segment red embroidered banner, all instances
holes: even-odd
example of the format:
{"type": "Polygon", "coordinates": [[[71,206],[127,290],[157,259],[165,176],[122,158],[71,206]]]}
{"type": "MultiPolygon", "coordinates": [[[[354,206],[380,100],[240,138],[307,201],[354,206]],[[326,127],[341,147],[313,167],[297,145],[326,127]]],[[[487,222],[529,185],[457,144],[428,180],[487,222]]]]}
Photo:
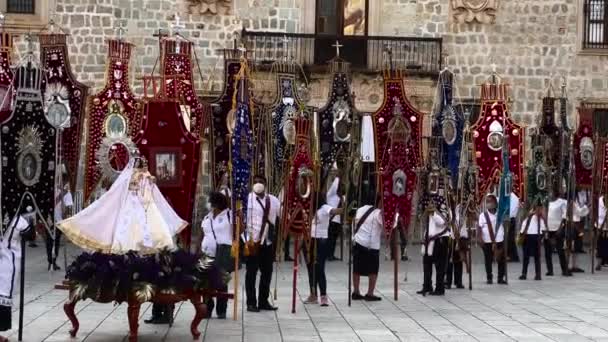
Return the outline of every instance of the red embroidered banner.
{"type": "Polygon", "coordinates": [[[13,74],[11,67],[11,56],[13,49],[13,44],[12,37],[9,33],[1,32],[0,35],[0,122],[4,122],[11,115],[11,105],[14,93],[13,74]]]}
{"type": "Polygon", "coordinates": [[[593,108],[579,108],[579,124],[574,136],[574,154],[576,181],[577,188],[591,188],[593,174],[592,173],[594,150],[595,152],[595,143],[593,135],[593,108]]]}

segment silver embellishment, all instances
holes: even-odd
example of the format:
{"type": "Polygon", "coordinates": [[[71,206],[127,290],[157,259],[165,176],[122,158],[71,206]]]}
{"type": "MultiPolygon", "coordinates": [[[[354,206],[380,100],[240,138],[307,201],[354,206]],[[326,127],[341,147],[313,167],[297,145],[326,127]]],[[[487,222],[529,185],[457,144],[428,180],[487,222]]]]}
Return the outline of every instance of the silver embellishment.
{"type": "Polygon", "coordinates": [[[41,153],[43,145],[42,135],[35,126],[30,125],[25,127],[20,131],[18,136],[17,167],[17,171],[18,177],[23,184],[29,187],[35,185],[39,180],[41,172],[41,153]]]}
{"type": "Polygon", "coordinates": [[[503,128],[501,124],[495,119],[490,125],[489,134],[487,138],[487,143],[489,148],[494,151],[498,151],[502,150],[502,148],[504,137],[503,128]]]}
{"type": "Polygon", "coordinates": [[[406,185],[407,177],[404,171],[400,169],[397,169],[393,174],[393,183],[392,192],[395,196],[400,197],[405,195],[406,193],[406,185]]]}
{"type": "Polygon", "coordinates": [[[589,137],[582,137],[580,144],[580,157],[582,166],[589,171],[593,165],[594,145],[593,140],[589,137]]]}

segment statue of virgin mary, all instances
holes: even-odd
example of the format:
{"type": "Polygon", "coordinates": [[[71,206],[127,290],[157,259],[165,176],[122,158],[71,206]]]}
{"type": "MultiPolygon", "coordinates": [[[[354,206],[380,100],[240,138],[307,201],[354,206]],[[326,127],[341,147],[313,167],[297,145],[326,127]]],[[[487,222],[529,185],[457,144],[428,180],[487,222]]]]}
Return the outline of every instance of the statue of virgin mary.
{"type": "Polygon", "coordinates": [[[76,215],[57,223],[58,228],[75,244],[85,249],[108,254],[123,254],[133,251],[143,254],[152,254],[166,248],[172,249],[176,247],[172,238],[187,226],[187,222],[180,218],[162,195],[155,182],[155,178],[150,174],[144,160],[141,167],[134,167],[135,160],[132,159],[108,191],[97,200],[76,215]]]}

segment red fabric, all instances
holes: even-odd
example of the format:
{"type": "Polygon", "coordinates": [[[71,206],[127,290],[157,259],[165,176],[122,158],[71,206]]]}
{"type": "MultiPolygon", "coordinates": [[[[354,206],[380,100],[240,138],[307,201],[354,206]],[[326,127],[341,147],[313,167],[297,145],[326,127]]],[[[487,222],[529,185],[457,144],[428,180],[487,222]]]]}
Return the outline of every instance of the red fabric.
{"type": "MultiPolygon", "coordinates": [[[[129,64],[131,52],[133,45],[129,43],[110,39],[109,44],[106,80],[106,85],[99,93],[95,94],[89,104],[88,136],[87,147],[84,197],[86,202],[95,189],[100,177],[100,171],[97,165],[96,154],[105,135],[104,123],[110,108],[111,100],[120,101],[122,115],[126,118],[128,126],[128,135],[133,138],[138,132],[141,125],[141,110],[140,105],[129,86],[129,64]]],[[[123,152],[122,157],[127,157],[123,152]]]]}
{"type": "MultiPolygon", "coordinates": [[[[586,137],[593,139],[592,119],[593,109],[581,108],[579,110],[579,125],[574,136],[574,151],[575,169],[577,188],[590,188],[592,183],[592,169],[588,170],[584,168],[581,160],[580,145],[582,139],[586,137]]],[[[597,143],[595,140],[594,145],[597,143]]]]}
{"type": "MultiPolygon", "coordinates": [[[[178,101],[159,101],[151,100],[144,103],[141,132],[134,139],[140,151],[141,155],[146,157],[149,162],[150,172],[157,177],[157,183],[160,190],[180,217],[188,222],[192,222],[199,164],[200,144],[197,138],[187,130],[183,122],[178,101]],[[177,176],[169,181],[163,179],[157,172],[163,165],[157,165],[156,155],[161,154],[176,154],[175,164],[177,176]]],[[[187,228],[181,235],[183,246],[190,247],[191,229],[187,228]]]]}
{"type": "Polygon", "coordinates": [[[513,186],[512,191],[520,198],[524,198],[525,191],[524,186],[525,182],[524,173],[524,152],[523,139],[525,132],[524,128],[514,123],[510,117],[507,107],[504,101],[493,99],[482,99],[482,106],[480,115],[476,123],[470,128],[473,133],[476,163],[479,168],[478,189],[478,204],[489,191],[492,186],[499,183],[502,172],[502,150],[495,151],[489,148],[488,143],[488,136],[490,133],[490,126],[494,120],[498,121],[503,127],[503,135],[509,139],[509,165],[513,178],[513,186]]]}
{"type": "Polygon", "coordinates": [[[11,55],[13,48],[11,35],[7,33],[0,33],[0,123],[5,121],[11,115],[11,103],[13,96],[11,84],[13,80],[13,73],[11,69],[11,55]]]}
{"type": "Polygon", "coordinates": [[[385,231],[389,236],[394,227],[395,215],[399,213],[401,227],[409,227],[413,194],[416,186],[416,168],[421,165],[421,143],[422,121],[423,115],[413,107],[407,98],[403,86],[403,78],[388,78],[384,80],[385,94],[384,104],[379,111],[374,114],[374,122],[376,141],[376,155],[378,159],[378,171],[380,179],[379,188],[382,192],[382,205],[385,231]],[[394,117],[393,110],[396,103],[400,103],[403,115],[411,127],[410,139],[407,144],[403,143],[392,143],[391,149],[391,140],[388,135],[389,124],[394,117]],[[404,196],[397,196],[393,194],[393,173],[399,169],[403,170],[407,177],[406,192],[404,196]]]}
{"type": "Polygon", "coordinates": [[[190,132],[197,136],[202,135],[203,131],[205,127],[206,109],[203,104],[199,99],[194,88],[192,62],[192,43],[187,41],[167,39],[163,41],[165,53],[163,63],[163,76],[167,76],[167,98],[179,98],[182,103],[188,105],[191,110],[191,125],[190,132]],[[178,84],[176,88],[170,83],[175,82],[175,78],[170,76],[182,76],[182,78],[177,80],[178,84]],[[177,94],[174,90],[177,89],[177,94]]]}
{"type": "Polygon", "coordinates": [[[297,149],[294,154],[288,174],[287,195],[287,201],[283,204],[284,210],[283,216],[285,224],[285,229],[294,234],[309,236],[310,223],[312,216],[311,212],[312,206],[312,202],[315,196],[314,191],[314,184],[311,185],[311,192],[309,197],[305,199],[300,196],[298,192],[297,185],[300,169],[305,168],[309,170],[313,170],[313,164],[311,156],[310,137],[310,132],[311,122],[307,118],[299,117],[296,122],[297,130],[297,138],[296,143],[297,149]]]}
{"type": "Polygon", "coordinates": [[[85,100],[87,96],[88,87],[76,80],[71,71],[65,34],[47,34],[39,36],[40,46],[41,65],[46,74],[46,78],[43,78],[42,94],[44,99],[46,85],[58,82],[67,88],[69,95],[69,104],[71,111],[71,126],[62,130],[60,151],[62,160],[69,172],[71,189],[75,189],[77,176],[79,157],[80,159],[81,133],[83,128],[85,100]]]}

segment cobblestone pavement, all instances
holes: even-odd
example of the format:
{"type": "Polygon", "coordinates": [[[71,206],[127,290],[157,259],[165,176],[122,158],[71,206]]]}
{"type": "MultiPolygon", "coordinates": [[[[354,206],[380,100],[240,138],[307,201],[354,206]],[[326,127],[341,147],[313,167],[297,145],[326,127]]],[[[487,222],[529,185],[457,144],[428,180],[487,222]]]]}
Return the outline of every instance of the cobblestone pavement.
{"type": "MultiPolygon", "coordinates": [[[[413,260],[399,263],[399,301],[393,299],[393,271],[391,261],[382,260],[378,291],[384,300],[375,303],[355,302],[349,308],[347,304],[347,263],[338,261],[327,264],[328,286],[331,305],[325,308],[318,306],[304,306],[301,301],[308,295],[306,274],[301,271],[298,276],[299,288],[296,313],[291,313],[291,298],[292,264],[282,263],[278,278],[278,298],[274,303],[280,307],[278,312],[247,313],[240,307],[238,321],[212,319],[201,322],[202,340],[227,342],[320,341],[547,341],[608,341],[608,269],[591,275],[589,257],[585,255],[579,258],[587,272],[570,278],[544,276],[542,281],[521,281],[516,279],[521,271],[521,264],[509,264],[509,286],[485,284],[481,254],[476,250],[473,272],[473,290],[449,290],[445,297],[424,297],[414,294],[421,286],[421,269],[420,256],[411,254],[413,260]]],[[[126,341],[128,330],[126,305],[98,304],[87,301],[76,306],[81,325],[77,339],[70,339],[68,332],[70,326],[62,310],[62,303],[66,300],[67,292],[53,289],[53,285],[63,279],[63,271],[47,272],[44,247],[27,248],[24,341],[126,341]]],[[[177,305],[174,327],[143,324],[143,318],[150,314],[150,306],[145,304],[140,313],[140,341],[190,341],[189,327],[194,311],[189,302],[177,305]]],[[[17,341],[18,309],[13,307],[13,330],[8,332],[11,341],[17,341]]],[[[73,258],[77,252],[70,248],[67,259],[73,258]]],[[[232,301],[227,312],[232,314],[232,301]]],[[[364,279],[362,287],[368,286],[364,279]]]]}

